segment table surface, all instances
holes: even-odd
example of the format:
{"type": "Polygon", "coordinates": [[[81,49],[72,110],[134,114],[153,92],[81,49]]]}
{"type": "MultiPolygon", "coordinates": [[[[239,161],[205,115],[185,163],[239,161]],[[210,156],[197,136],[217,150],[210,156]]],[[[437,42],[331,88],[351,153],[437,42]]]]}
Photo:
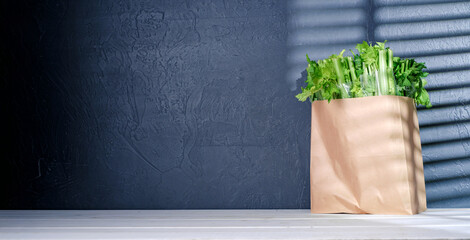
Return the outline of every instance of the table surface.
{"type": "Polygon", "coordinates": [[[0,211],[0,239],[444,239],[470,239],[470,209],[430,209],[425,212],[417,215],[408,216],[404,215],[367,215],[345,214],[312,214],[307,210],[4,210],[0,211]]]}

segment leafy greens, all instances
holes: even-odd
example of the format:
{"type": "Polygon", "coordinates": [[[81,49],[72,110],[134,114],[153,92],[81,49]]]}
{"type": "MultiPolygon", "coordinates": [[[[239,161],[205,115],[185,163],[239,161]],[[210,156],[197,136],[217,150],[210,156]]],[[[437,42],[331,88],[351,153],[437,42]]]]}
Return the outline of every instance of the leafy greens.
{"type": "Polygon", "coordinates": [[[364,41],[356,46],[359,54],[355,54],[352,50],[353,57],[343,57],[345,50],[337,55],[333,54],[328,58],[323,60],[313,61],[307,56],[307,86],[295,97],[300,101],[328,100],[337,99],[352,98],[368,96],[391,95],[406,96],[414,99],[417,104],[425,105],[428,109],[431,105],[428,94],[424,87],[427,83],[424,78],[429,74],[423,71],[426,67],[424,63],[419,63],[412,59],[402,59],[398,57],[393,57],[393,51],[389,48],[385,48],[385,42],[377,42],[375,46],[364,41]]]}

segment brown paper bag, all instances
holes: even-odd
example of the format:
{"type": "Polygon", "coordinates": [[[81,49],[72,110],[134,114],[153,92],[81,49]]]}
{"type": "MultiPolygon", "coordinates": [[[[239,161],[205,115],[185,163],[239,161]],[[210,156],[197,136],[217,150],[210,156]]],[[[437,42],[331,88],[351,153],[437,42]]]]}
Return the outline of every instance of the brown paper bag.
{"type": "Polygon", "coordinates": [[[311,141],[311,213],[360,213],[383,214],[415,214],[426,210],[425,186],[419,129],[416,109],[413,99],[405,97],[393,96],[375,96],[359,98],[332,100],[329,104],[326,100],[312,102],[311,141]]]}

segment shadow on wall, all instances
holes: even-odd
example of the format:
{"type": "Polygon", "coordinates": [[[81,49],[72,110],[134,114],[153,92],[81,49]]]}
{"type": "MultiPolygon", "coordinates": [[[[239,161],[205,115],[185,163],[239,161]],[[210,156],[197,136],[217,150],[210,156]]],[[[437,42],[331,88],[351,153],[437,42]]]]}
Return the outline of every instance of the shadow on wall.
{"type": "Polygon", "coordinates": [[[395,55],[400,57],[413,58],[420,62],[426,62],[429,74],[427,88],[433,105],[432,109],[418,108],[426,184],[428,207],[470,207],[470,44],[470,1],[415,0],[409,1],[399,0],[310,1],[306,0],[295,0],[288,4],[289,18],[288,27],[289,31],[287,60],[288,70],[286,78],[290,84],[291,90],[299,89],[298,83],[303,84],[305,77],[305,54],[316,60],[325,58],[344,49],[354,49],[355,44],[365,40],[370,42],[387,40],[395,55]]]}
{"type": "Polygon", "coordinates": [[[300,77],[299,73],[305,70],[306,54],[307,52],[311,58],[316,60],[326,58],[334,53],[338,53],[343,49],[353,49],[355,44],[364,40],[373,41],[368,30],[372,28],[370,18],[370,7],[369,2],[363,0],[345,1],[318,1],[297,0],[289,2],[288,7],[289,18],[288,23],[288,37],[287,42],[289,50],[287,54],[287,63],[289,68],[286,76],[290,84],[292,90],[297,89],[296,80],[300,77]]]}

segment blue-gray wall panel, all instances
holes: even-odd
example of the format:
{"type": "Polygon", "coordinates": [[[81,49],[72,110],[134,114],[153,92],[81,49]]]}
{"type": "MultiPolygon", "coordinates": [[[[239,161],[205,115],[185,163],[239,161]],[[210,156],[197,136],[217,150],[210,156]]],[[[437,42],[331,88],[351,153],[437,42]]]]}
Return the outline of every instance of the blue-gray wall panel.
{"type": "Polygon", "coordinates": [[[433,109],[419,109],[419,114],[429,207],[470,207],[470,164],[469,98],[470,76],[469,33],[470,3],[466,1],[373,1],[319,1],[297,0],[287,2],[274,0],[252,1],[136,1],[12,1],[4,7],[8,22],[16,22],[6,27],[12,39],[6,52],[10,58],[4,102],[9,114],[11,142],[5,167],[8,180],[4,182],[8,197],[1,200],[2,208],[78,208],[83,209],[138,208],[309,208],[309,166],[310,106],[293,98],[305,79],[305,52],[315,59],[327,57],[364,40],[372,41],[388,39],[397,56],[415,57],[427,63],[431,74],[428,78],[433,109]]]}

